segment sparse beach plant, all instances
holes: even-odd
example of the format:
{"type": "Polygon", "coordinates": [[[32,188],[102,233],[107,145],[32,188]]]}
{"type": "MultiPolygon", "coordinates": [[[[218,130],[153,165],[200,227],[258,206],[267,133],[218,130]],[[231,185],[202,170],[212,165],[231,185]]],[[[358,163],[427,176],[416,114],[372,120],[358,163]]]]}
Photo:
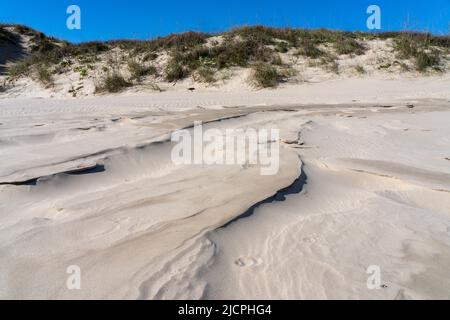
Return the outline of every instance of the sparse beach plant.
{"type": "Polygon", "coordinates": [[[427,69],[432,68],[437,71],[440,71],[440,68],[439,68],[441,60],[440,53],[436,50],[431,50],[428,52],[422,51],[417,54],[416,59],[416,69],[420,72],[425,72],[427,69]]]}
{"type": "Polygon", "coordinates": [[[355,66],[355,69],[357,73],[361,74],[365,74],[366,72],[365,68],[361,65],[360,66],[359,64],[355,66]]]}
{"type": "Polygon", "coordinates": [[[271,63],[272,65],[279,66],[283,66],[284,64],[282,60],[280,55],[276,53],[272,56],[271,63]]]}
{"type": "Polygon", "coordinates": [[[163,92],[163,91],[158,84],[157,84],[153,82],[149,83],[148,85],[151,89],[156,91],[163,92]]]}
{"type": "Polygon", "coordinates": [[[312,59],[316,59],[325,55],[326,55],[326,52],[318,47],[321,42],[310,35],[308,35],[304,34],[299,43],[299,47],[297,51],[296,50],[296,55],[299,55],[307,57],[312,59]]]}
{"type": "Polygon", "coordinates": [[[42,84],[48,87],[49,86],[53,85],[53,79],[51,74],[49,70],[46,66],[40,65],[39,65],[36,70],[36,76],[38,81],[42,84]]]}
{"type": "Polygon", "coordinates": [[[156,67],[147,65],[141,63],[135,59],[131,59],[133,60],[128,61],[128,69],[131,75],[132,79],[136,80],[138,82],[142,80],[142,78],[148,75],[152,75],[157,73],[156,67]]]}
{"type": "Polygon", "coordinates": [[[336,59],[332,59],[328,60],[329,59],[324,59],[322,60],[323,62],[325,67],[325,71],[326,70],[335,74],[339,74],[339,64],[337,60],[336,59]]]}
{"type": "Polygon", "coordinates": [[[7,70],[7,75],[10,80],[13,80],[21,77],[27,74],[27,73],[29,69],[29,64],[26,62],[28,61],[22,60],[24,61],[20,61],[10,66],[9,67],[7,70]]]}
{"type": "Polygon", "coordinates": [[[448,46],[448,38],[446,42],[440,37],[432,36],[428,34],[403,33],[395,39],[395,50],[397,51],[399,59],[413,59],[416,70],[420,72],[426,72],[429,68],[439,71],[442,58],[442,51],[438,50],[437,46],[441,44],[444,49],[448,46]]]}
{"type": "Polygon", "coordinates": [[[158,58],[158,54],[155,52],[149,52],[144,55],[142,60],[145,62],[148,61],[152,61],[157,59],[158,58]]]}
{"type": "Polygon", "coordinates": [[[418,52],[418,43],[412,39],[412,37],[406,34],[395,39],[395,48],[398,53],[398,57],[401,59],[408,59],[416,56],[418,52]]]}
{"type": "Polygon", "coordinates": [[[253,67],[253,80],[257,86],[262,88],[275,87],[277,86],[279,82],[281,77],[277,69],[269,64],[261,62],[257,62],[253,67]]]}
{"type": "Polygon", "coordinates": [[[112,73],[108,74],[103,78],[102,83],[98,86],[96,87],[96,91],[100,92],[104,91],[112,93],[116,93],[121,91],[131,86],[132,84],[128,81],[117,71],[113,71],[112,73]]]}
{"type": "Polygon", "coordinates": [[[77,66],[72,70],[75,72],[79,73],[81,78],[86,78],[84,77],[88,76],[88,67],[84,66],[77,66]]]}
{"type": "Polygon", "coordinates": [[[275,49],[278,52],[283,53],[287,53],[289,50],[289,44],[285,41],[281,41],[276,44],[275,49]]]}
{"type": "Polygon", "coordinates": [[[336,51],[339,55],[347,55],[351,54],[356,55],[362,55],[366,52],[364,46],[354,39],[349,37],[339,37],[334,43],[334,47],[336,51]]]}
{"type": "Polygon", "coordinates": [[[188,72],[185,67],[184,67],[177,61],[173,59],[171,59],[167,65],[165,71],[165,79],[169,82],[174,82],[180,80],[184,78],[188,75],[188,72]]]}
{"type": "Polygon", "coordinates": [[[211,84],[216,82],[216,76],[215,78],[216,71],[212,67],[205,65],[203,66],[201,66],[197,71],[198,78],[200,82],[211,84]]]}
{"type": "Polygon", "coordinates": [[[404,62],[400,62],[400,64],[399,64],[401,69],[403,72],[407,72],[411,71],[411,69],[408,65],[408,64],[404,62]]]}
{"type": "Polygon", "coordinates": [[[392,64],[390,62],[386,62],[381,64],[380,64],[378,68],[378,69],[382,70],[382,69],[386,70],[390,68],[391,68],[392,64]]]}
{"type": "Polygon", "coordinates": [[[337,74],[339,73],[339,68],[338,59],[335,55],[328,53],[313,61],[314,63],[315,61],[316,65],[321,66],[324,70],[337,74]]]}

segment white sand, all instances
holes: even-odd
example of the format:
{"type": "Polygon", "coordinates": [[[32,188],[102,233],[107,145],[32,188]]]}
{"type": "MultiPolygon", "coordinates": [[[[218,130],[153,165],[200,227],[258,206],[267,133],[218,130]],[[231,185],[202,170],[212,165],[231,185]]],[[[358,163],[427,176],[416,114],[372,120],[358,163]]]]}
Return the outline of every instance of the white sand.
{"type": "Polygon", "coordinates": [[[69,99],[0,98],[0,281],[0,297],[16,299],[113,298],[140,299],[197,298],[261,299],[286,298],[392,299],[397,298],[450,298],[450,160],[450,77],[445,75],[415,79],[351,79],[252,92],[237,89],[223,94],[216,89],[191,93],[177,92],[69,99]],[[275,176],[261,176],[257,166],[175,166],[170,160],[170,131],[192,125],[194,120],[212,121],[205,127],[226,128],[280,128],[282,144],[280,172],[275,176]],[[251,215],[227,224],[253,206],[299,179],[291,191],[303,191],[287,195],[285,201],[261,204],[251,215]],[[66,268],[71,265],[81,266],[83,288],[71,291],[66,288],[66,268]],[[366,267],[380,265],[384,288],[370,291],[366,286],[366,267]],[[37,178],[37,185],[20,185],[26,181],[37,178]],[[63,172],[91,169],[77,174],[63,172]]]}

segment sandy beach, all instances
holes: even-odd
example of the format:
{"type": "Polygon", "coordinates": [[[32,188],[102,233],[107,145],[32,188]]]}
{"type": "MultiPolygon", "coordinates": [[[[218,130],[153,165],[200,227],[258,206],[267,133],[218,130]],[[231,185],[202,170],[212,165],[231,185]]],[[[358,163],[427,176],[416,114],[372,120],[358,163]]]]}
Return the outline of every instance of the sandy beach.
{"type": "Polygon", "coordinates": [[[81,98],[24,98],[3,96],[0,102],[0,296],[5,299],[322,299],[448,299],[450,290],[450,98],[448,75],[406,79],[351,79],[255,91],[235,90],[224,92],[208,90],[112,95],[81,98]],[[175,165],[171,160],[171,133],[178,129],[191,128],[195,121],[202,121],[205,128],[278,128],[280,132],[280,168],[275,176],[262,176],[257,165],[175,165]],[[72,265],[80,266],[82,274],[82,290],[66,290],[67,268],[72,265]],[[370,290],[367,286],[367,267],[380,266],[382,289],[370,290]]]}
{"type": "MultiPolygon", "coordinates": [[[[213,300],[338,300],[450,299],[450,36],[409,31],[358,31],[353,27],[340,30],[260,26],[238,26],[219,33],[185,32],[150,38],[144,37],[113,40],[123,34],[90,29],[88,38],[70,42],[22,25],[0,23],[0,299],[213,300]],[[86,41],[98,37],[109,41],[86,41]]],[[[76,39],[75,33],[67,33],[67,39],[76,39]]],[[[130,29],[133,21],[121,27],[130,29]]]]}

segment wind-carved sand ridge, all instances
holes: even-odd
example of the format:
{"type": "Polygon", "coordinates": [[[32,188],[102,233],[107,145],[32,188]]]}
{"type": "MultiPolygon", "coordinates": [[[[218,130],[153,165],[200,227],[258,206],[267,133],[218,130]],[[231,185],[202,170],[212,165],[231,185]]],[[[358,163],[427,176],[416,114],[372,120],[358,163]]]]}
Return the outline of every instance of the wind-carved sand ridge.
{"type": "MultiPolygon", "coordinates": [[[[90,273],[95,278],[102,274],[105,282],[114,287],[120,282],[123,291],[90,288],[80,296],[87,297],[109,297],[108,292],[114,292],[112,296],[133,297],[133,293],[138,287],[134,281],[144,281],[149,275],[136,275],[137,280],[131,274],[157,269],[173,251],[176,255],[190,241],[194,241],[207,231],[221,226],[259,200],[269,196],[288,185],[298,175],[300,164],[296,155],[283,154],[282,159],[285,163],[277,177],[260,177],[258,168],[224,167],[193,167],[188,169],[172,166],[170,157],[171,145],[166,139],[133,148],[108,148],[109,152],[95,152],[90,158],[101,155],[104,170],[82,175],[76,175],[59,172],[62,162],[45,167],[47,175],[46,179],[38,178],[35,186],[25,187],[4,185],[1,193],[7,197],[20,198],[25,196],[34,203],[45,203],[32,209],[33,218],[27,223],[5,205],[4,212],[10,211],[2,222],[3,236],[11,228],[18,231],[13,251],[4,250],[5,258],[10,260],[15,267],[7,271],[11,277],[22,268],[26,268],[34,261],[15,256],[14,252],[19,249],[25,257],[37,248],[45,246],[56,241],[56,247],[48,252],[43,252],[44,258],[54,262],[33,270],[33,284],[24,295],[33,297],[42,295],[38,288],[49,287],[48,297],[63,297],[71,294],[59,282],[65,283],[66,274],[58,272],[59,268],[66,268],[64,264],[78,264],[84,271],[83,280],[95,284],[96,280],[90,279],[90,273]],[[261,186],[247,193],[245,199],[239,196],[243,186],[255,183],[261,186]],[[121,265],[125,260],[127,265],[119,268],[124,278],[120,280],[114,265],[121,265]],[[198,191],[205,188],[216,191],[218,195],[213,196],[198,191]],[[56,282],[49,281],[45,274],[57,274],[56,282]],[[51,193],[55,203],[47,204],[45,200],[51,193]],[[105,247],[104,241],[111,237],[112,242],[105,247]],[[153,248],[148,248],[148,243],[154,243],[153,248]],[[70,240],[64,246],[62,239],[70,240]]],[[[22,172],[34,171],[36,167],[13,170],[18,176],[32,177],[22,172]]],[[[76,160],[83,161],[88,157],[81,144],[77,151],[82,155],[76,160]]],[[[14,212],[27,212],[29,202],[14,208],[14,212]]],[[[12,288],[8,294],[21,295],[20,290],[12,288]]]]}
{"type": "Polygon", "coordinates": [[[306,104],[292,92],[291,98],[280,97],[280,104],[257,105],[268,96],[262,91],[247,106],[230,95],[211,100],[211,94],[199,95],[183,102],[167,97],[131,97],[128,106],[124,98],[110,104],[109,98],[69,100],[3,100],[0,104],[0,296],[4,298],[64,298],[191,299],[362,298],[449,298],[450,225],[450,174],[448,164],[450,103],[445,91],[432,93],[429,99],[393,99],[389,101],[306,104]],[[276,176],[261,176],[259,165],[174,165],[171,160],[171,132],[183,128],[192,129],[194,121],[203,121],[205,128],[280,128],[280,170],[276,176]],[[371,265],[381,266],[384,289],[368,291],[366,268],[371,265]],[[66,268],[76,264],[82,269],[82,290],[68,290],[66,268]]]}

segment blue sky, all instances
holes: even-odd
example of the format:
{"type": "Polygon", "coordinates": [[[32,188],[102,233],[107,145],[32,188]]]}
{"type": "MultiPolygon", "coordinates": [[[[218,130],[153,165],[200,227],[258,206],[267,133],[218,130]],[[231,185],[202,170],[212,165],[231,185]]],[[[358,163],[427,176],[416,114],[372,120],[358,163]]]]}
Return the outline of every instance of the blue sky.
{"type": "Polygon", "coordinates": [[[0,22],[25,24],[56,37],[76,42],[125,38],[138,39],[147,39],[162,35],[189,30],[211,32],[216,32],[226,30],[233,26],[261,24],[275,26],[314,28],[322,27],[347,30],[366,30],[367,7],[372,4],[380,6],[382,13],[382,31],[404,29],[407,21],[410,29],[420,31],[427,31],[439,34],[450,34],[450,0],[297,0],[167,0],[41,0],[0,0],[0,22]],[[66,8],[73,3],[81,7],[81,30],[68,30],[66,26],[66,8]]]}

